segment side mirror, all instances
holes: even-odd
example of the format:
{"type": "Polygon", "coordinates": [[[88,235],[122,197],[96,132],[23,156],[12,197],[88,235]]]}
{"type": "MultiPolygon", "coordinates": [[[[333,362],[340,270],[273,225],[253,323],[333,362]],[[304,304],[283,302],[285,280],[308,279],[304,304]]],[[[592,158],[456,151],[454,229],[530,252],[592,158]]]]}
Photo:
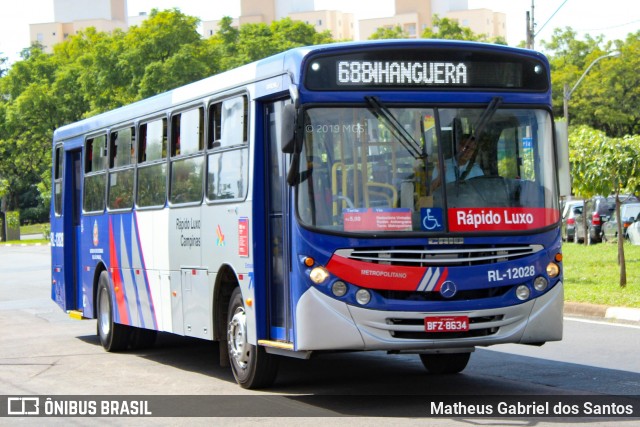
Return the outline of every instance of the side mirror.
{"type": "Polygon", "coordinates": [[[568,140],[568,130],[566,121],[556,121],[554,126],[555,134],[555,151],[557,162],[557,168],[560,196],[567,196],[571,195],[571,185],[568,140]]]}
{"type": "Polygon", "coordinates": [[[281,131],[282,151],[288,154],[292,154],[299,151],[296,135],[296,107],[292,104],[287,104],[283,107],[281,124],[282,123],[281,131]]]}

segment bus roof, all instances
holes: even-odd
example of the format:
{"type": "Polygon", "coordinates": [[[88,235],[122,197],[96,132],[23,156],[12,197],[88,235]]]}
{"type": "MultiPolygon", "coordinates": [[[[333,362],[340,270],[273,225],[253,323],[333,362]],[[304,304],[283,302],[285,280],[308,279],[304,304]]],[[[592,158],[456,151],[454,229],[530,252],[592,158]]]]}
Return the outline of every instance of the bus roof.
{"type": "MultiPolygon", "coordinates": [[[[312,54],[337,53],[356,49],[371,50],[375,49],[433,47],[442,48],[481,50],[518,56],[535,57],[547,63],[546,57],[539,52],[501,45],[453,40],[416,39],[412,40],[377,40],[353,42],[345,42],[294,48],[272,56],[177,88],[89,118],[60,127],[54,133],[54,143],[86,134],[99,129],[135,121],[142,117],[152,116],[168,109],[200,99],[225,93],[248,84],[287,74],[289,82],[299,85],[305,58],[312,54]]],[[[283,85],[273,92],[284,91],[288,88],[283,85]]]]}

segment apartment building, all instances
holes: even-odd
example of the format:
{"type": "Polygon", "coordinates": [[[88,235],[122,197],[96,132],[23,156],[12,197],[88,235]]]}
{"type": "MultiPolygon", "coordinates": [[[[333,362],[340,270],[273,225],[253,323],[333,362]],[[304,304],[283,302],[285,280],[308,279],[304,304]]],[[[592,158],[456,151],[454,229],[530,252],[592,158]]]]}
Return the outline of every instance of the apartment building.
{"type": "Polygon", "coordinates": [[[441,18],[448,18],[458,21],[461,26],[469,27],[474,33],[485,34],[490,37],[502,36],[506,39],[506,14],[485,9],[468,10],[468,0],[395,0],[395,15],[390,17],[359,20],[359,40],[365,40],[375,33],[378,28],[394,28],[398,26],[411,38],[418,38],[426,28],[431,28],[433,24],[433,18],[436,14],[441,18]]]}
{"type": "Polygon", "coordinates": [[[128,29],[127,20],[127,9],[126,0],[53,0],[54,6],[54,22],[30,24],[30,37],[31,43],[38,42],[43,46],[45,52],[52,53],[54,45],[65,40],[71,35],[75,34],[79,31],[89,27],[94,27],[99,31],[109,32],[119,28],[124,30],[128,29]]]}
{"type": "MultiPolygon", "coordinates": [[[[233,20],[232,26],[237,27],[249,23],[263,23],[268,24],[286,17],[313,25],[318,32],[329,30],[335,40],[353,40],[355,35],[353,14],[334,10],[315,10],[314,0],[240,0],[241,14],[239,18],[233,20]]],[[[218,31],[219,20],[202,22],[203,33],[204,37],[210,37],[218,31]]]]}

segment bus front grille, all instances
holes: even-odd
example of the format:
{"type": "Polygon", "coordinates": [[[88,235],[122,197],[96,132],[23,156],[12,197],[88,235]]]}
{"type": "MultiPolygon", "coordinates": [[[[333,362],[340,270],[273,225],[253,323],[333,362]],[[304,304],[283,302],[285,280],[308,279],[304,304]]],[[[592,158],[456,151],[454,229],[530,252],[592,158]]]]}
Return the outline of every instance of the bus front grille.
{"type": "Polygon", "coordinates": [[[409,266],[424,267],[436,265],[441,266],[466,266],[490,264],[522,258],[543,250],[543,245],[516,245],[502,246],[496,245],[491,247],[481,246],[471,246],[434,248],[381,248],[351,249],[343,249],[336,251],[337,255],[354,260],[379,264],[402,266],[409,266]]]}

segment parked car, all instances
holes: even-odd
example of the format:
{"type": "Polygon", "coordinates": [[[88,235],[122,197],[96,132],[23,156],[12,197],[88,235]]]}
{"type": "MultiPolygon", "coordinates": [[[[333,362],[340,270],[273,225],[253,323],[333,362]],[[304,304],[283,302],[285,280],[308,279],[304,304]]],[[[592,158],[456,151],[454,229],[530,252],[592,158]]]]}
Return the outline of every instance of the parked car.
{"type": "MultiPolygon", "coordinates": [[[[586,219],[587,225],[587,232],[586,237],[588,244],[597,243],[602,241],[602,225],[609,220],[615,209],[615,195],[606,197],[602,196],[595,196],[584,202],[583,215],[576,216],[575,241],[580,242],[584,241],[585,237],[584,224],[583,220],[586,219]]],[[[631,203],[640,201],[635,195],[620,195],[619,197],[622,204],[631,203]]]]}
{"type": "Polygon", "coordinates": [[[576,222],[575,219],[577,215],[581,215],[582,213],[584,202],[581,200],[571,200],[566,202],[565,201],[562,211],[562,222],[561,226],[562,230],[562,239],[565,241],[570,242],[574,241],[575,231],[575,226],[576,222]]]}
{"type": "MultiPolygon", "coordinates": [[[[640,203],[626,203],[621,205],[620,210],[620,218],[622,219],[623,235],[624,238],[628,238],[627,233],[628,228],[636,219],[640,213],[640,203]]],[[[604,240],[611,241],[616,240],[618,236],[618,222],[615,209],[609,221],[605,222],[602,227],[604,240]]]]}
{"type": "Polygon", "coordinates": [[[635,222],[633,222],[627,229],[627,235],[630,242],[634,245],[640,245],[640,214],[636,217],[635,222]]]}

